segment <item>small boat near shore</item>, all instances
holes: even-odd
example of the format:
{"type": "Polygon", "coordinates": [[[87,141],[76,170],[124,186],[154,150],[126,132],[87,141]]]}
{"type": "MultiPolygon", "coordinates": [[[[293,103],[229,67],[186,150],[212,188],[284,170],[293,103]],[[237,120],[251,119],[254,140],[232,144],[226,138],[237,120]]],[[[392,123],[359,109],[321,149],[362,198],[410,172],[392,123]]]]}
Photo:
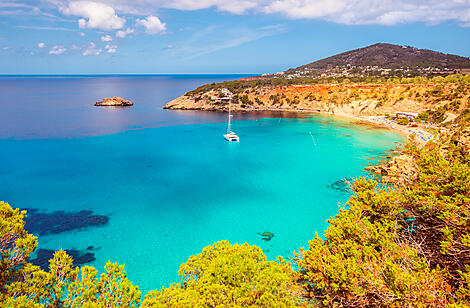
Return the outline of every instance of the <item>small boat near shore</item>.
{"type": "Polygon", "coordinates": [[[226,140],[230,142],[239,142],[239,136],[231,130],[231,117],[232,119],[231,110],[231,104],[229,101],[229,113],[228,118],[227,133],[223,135],[226,140]]]}
{"type": "Polygon", "coordinates": [[[239,142],[239,138],[235,133],[230,131],[229,133],[225,134],[224,133],[224,137],[227,141],[232,142],[239,142]]]}

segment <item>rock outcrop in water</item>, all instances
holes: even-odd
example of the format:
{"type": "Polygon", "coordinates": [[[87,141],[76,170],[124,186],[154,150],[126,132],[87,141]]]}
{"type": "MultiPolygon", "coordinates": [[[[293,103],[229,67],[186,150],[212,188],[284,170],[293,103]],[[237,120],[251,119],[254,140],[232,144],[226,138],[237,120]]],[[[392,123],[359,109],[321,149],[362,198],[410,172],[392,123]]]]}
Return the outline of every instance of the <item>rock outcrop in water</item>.
{"type": "Polygon", "coordinates": [[[102,101],[98,102],[95,103],[94,106],[115,106],[119,107],[128,106],[133,106],[134,104],[130,101],[114,96],[116,97],[108,98],[104,98],[102,101]]]}

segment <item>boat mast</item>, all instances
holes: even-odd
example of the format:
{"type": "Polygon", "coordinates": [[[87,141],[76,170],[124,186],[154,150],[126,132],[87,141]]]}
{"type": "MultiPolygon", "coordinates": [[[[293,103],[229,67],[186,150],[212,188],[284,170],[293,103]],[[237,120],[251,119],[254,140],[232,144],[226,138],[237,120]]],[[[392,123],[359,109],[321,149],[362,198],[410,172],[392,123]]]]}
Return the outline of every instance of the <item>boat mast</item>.
{"type": "Polygon", "coordinates": [[[227,133],[228,135],[231,131],[231,101],[229,101],[229,111],[228,120],[227,133]]]}

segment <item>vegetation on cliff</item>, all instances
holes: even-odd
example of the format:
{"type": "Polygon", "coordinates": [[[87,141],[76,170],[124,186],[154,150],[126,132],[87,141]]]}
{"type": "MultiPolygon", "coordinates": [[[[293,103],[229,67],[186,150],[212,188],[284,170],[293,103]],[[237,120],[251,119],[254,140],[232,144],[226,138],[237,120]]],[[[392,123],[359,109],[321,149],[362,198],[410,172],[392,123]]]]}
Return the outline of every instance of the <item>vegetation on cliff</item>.
{"type": "Polygon", "coordinates": [[[382,187],[374,180],[359,178],[352,186],[354,193],[337,215],[329,220],[329,226],[323,236],[316,235],[306,248],[301,248],[290,263],[281,258],[269,262],[259,247],[222,241],[207,247],[199,254],[191,257],[180,269],[181,282],[167,288],[151,291],[142,299],[139,289],[129,281],[123,267],[109,262],[100,276],[94,267],[73,267],[71,258],[63,251],[56,252],[47,272],[30,264],[28,258],[37,246],[36,238],[23,230],[26,212],[12,209],[7,203],[0,202],[0,301],[2,307],[137,307],[204,307],[339,306],[351,307],[372,306],[464,306],[470,304],[470,160],[467,148],[461,146],[460,138],[469,125],[464,122],[439,143],[431,143],[421,150],[410,143],[403,151],[416,162],[417,176],[396,186],[382,187]]]}
{"type": "Polygon", "coordinates": [[[354,194],[336,217],[330,220],[323,239],[317,235],[306,250],[301,249],[296,258],[299,268],[300,280],[306,291],[305,295],[314,303],[321,301],[328,306],[338,304],[344,306],[440,306],[469,303],[470,297],[470,232],[469,228],[470,210],[470,166],[468,156],[460,154],[462,149],[454,147],[445,151],[442,144],[434,144],[425,149],[420,149],[410,144],[404,151],[413,156],[418,166],[418,177],[395,188],[380,188],[375,181],[360,179],[353,184],[354,194]]]}
{"type": "Polygon", "coordinates": [[[420,113],[418,120],[434,123],[440,123],[463,113],[470,114],[470,75],[457,74],[443,77],[386,78],[382,77],[346,78],[345,77],[316,79],[311,78],[291,79],[268,79],[243,81],[239,80],[207,85],[202,86],[168,103],[165,108],[171,109],[226,110],[230,100],[232,110],[241,111],[273,110],[316,111],[333,113],[338,112],[362,116],[392,115],[396,112],[401,111],[420,113]]]}
{"type": "Polygon", "coordinates": [[[323,77],[319,78],[313,77],[302,77],[289,79],[277,78],[270,78],[251,80],[239,80],[227,81],[219,83],[212,83],[201,86],[185,94],[188,95],[195,95],[204,93],[213,90],[227,89],[236,94],[241,93],[248,88],[265,87],[279,87],[295,85],[322,84],[366,84],[391,85],[398,84],[408,85],[431,84],[447,84],[451,83],[466,84],[470,84],[470,75],[466,74],[455,74],[447,76],[423,77],[419,76],[415,77],[389,77],[385,76],[377,77],[372,76],[358,77],[337,76],[335,77],[323,77]]]}

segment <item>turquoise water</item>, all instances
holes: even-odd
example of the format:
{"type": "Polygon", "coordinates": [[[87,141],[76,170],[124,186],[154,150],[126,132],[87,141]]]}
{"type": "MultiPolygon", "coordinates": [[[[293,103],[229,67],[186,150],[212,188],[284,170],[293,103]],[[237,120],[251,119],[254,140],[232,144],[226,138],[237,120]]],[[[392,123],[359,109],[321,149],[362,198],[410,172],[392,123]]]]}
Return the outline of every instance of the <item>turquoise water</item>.
{"type": "Polygon", "coordinates": [[[271,260],[278,255],[290,257],[293,252],[313,238],[315,232],[322,234],[327,225],[325,220],[337,213],[338,203],[347,201],[348,193],[329,186],[342,178],[365,175],[363,168],[369,161],[366,157],[377,157],[403,140],[400,136],[390,131],[364,126],[353,125],[348,121],[320,115],[314,115],[305,119],[264,118],[235,121],[233,127],[242,140],[239,144],[230,144],[221,138],[226,126],[224,122],[150,128],[107,135],[70,138],[18,140],[0,138],[0,197],[18,208],[38,208],[42,212],[91,210],[95,214],[109,216],[109,224],[39,237],[39,248],[54,249],[61,248],[83,250],[93,245],[96,260],[90,264],[101,269],[108,259],[125,264],[130,279],[146,291],[176,282],[179,265],[208,245],[219,240],[259,245],[271,260]],[[263,241],[257,232],[270,231],[276,235],[270,242],[263,241]]]}

